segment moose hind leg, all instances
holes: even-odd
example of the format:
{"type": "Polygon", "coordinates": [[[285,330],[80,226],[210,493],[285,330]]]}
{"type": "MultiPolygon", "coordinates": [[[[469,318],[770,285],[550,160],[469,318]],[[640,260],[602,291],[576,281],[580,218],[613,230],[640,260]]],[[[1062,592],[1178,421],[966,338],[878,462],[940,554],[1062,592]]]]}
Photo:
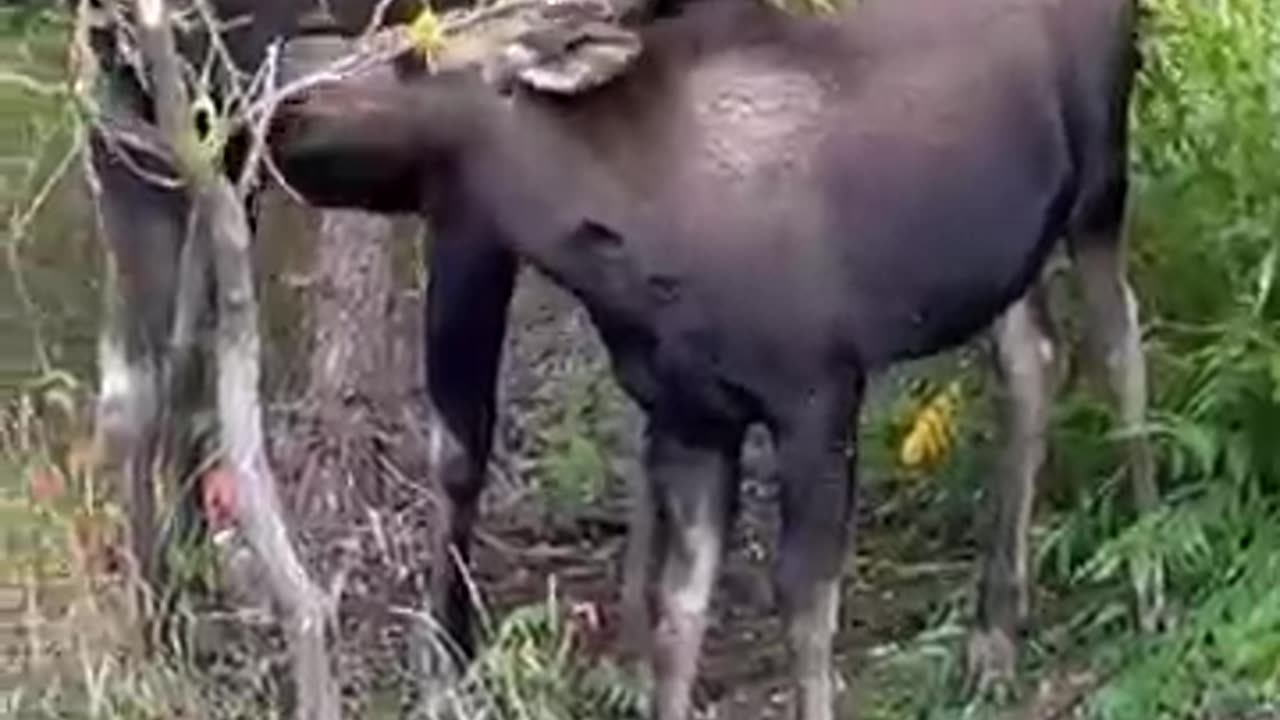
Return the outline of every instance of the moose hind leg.
{"type": "Polygon", "coordinates": [[[431,611],[444,630],[445,638],[430,633],[419,651],[422,676],[428,684],[444,680],[472,655],[471,621],[472,602],[465,576],[471,536],[491,445],[495,410],[495,389],[506,325],[505,317],[515,280],[515,260],[506,251],[476,236],[437,236],[432,249],[426,314],[427,390],[437,415],[430,432],[429,450],[432,472],[437,475],[441,509],[432,542],[431,611]]]}
{"type": "Polygon", "coordinates": [[[969,689],[983,695],[1006,690],[1015,675],[1017,634],[1029,613],[1028,536],[1037,478],[1045,460],[1051,395],[1050,378],[1054,352],[1051,334],[1040,288],[1034,286],[1025,297],[1010,307],[994,326],[995,362],[1000,382],[1003,432],[1000,458],[985,499],[982,557],[978,593],[977,626],[971,634],[968,647],[969,689]]]}
{"type": "MultiPolygon", "coordinates": [[[[1142,345],[1138,301],[1125,275],[1122,238],[1117,229],[1105,232],[1083,233],[1073,239],[1072,250],[1088,318],[1088,345],[1096,368],[1102,371],[1111,400],[1118,410],[1120,430],[1124,440],[1127,469],[1135,509],[1139,515],[1151,512],[1160,503],[1151,448],[1143,429],[1148,403],[1148,381],[1142,345]]],[[[1136,592],[1138,620],[1143,629],[1150,631],[1158,627],[1165,612],[1161,579],[1157,576],[1149,582],[1139,583],[1136,592]]]]}
{"type": "Polygon", "coordinates": [[[1135,507],[1139,513],[1149,512],[1159,504],[1159,497],[1149,443],[1141,432],[1148,406],[1148,383],[1142,343],[1137,298],[1125,276],[1123,249],[1115,235],[1097,235],[1080,237],[1073,245],[1073,260],[1078,272],[1088,318],[1089,336],[1088,346],[1096,364],[1103,372],[1108,390],[1119,410],[1121,429],[1125,436],[1129,476],[1135,507]]]}
{"type": "Polygon", "coordinates": [[[856,460],[856,443],[852,435],[856,430],[863,380],[859,377],[853,382],[841,382],[828,389],[810,393],[807,401],[780,420],[775,429],[781,497],[781,536],[775,579],[791,659],[796,715],[800,720],[831,720],[835,716],[832,655],[840,603],[839,584],[845,556],[852,544],[855,483],[852,468],[856,460]]]}
{"type": "Polygon", "coordinates": [[[712,594],[737,500],[741,430],[710,431],[705,427],[692,428],[687,424],[673,424],[658,419],[652,422],[646,459],[657,523],[654,528],[662,553],[657,592],[657,620],[652,648],[655,686],[652,707],[657,720],[684,720],[690,713],[693,687],[712,594]]]}

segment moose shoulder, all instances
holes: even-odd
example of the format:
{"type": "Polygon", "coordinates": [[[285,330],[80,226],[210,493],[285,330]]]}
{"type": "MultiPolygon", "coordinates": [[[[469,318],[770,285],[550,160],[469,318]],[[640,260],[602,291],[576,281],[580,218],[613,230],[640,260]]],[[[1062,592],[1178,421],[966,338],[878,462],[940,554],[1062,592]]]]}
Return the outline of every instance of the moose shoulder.
{"type": "MultiPolygon", "coordinates": [[[[710,593],[737,498],[737,451],[749,423],[766,423],[778,449],[783,522],[776,582],[792,657],[799,718],[832,718],[831,643],[837,620],[839,574],[851,533],[850,431],[867,374],[896,361],[942,351],[993,326],[1006,383],[1009,444],[991,495],[992,529],[985,551],[979,617],[970,649],[977,674],[985,678],[1010,672],[1017,627],[1027,613],[1026,537],[1033,478],[1043,459],[1050,333],[1033,306],[1035,280],[1060,237],[1065,237],[1082,276],[1090,318],[1126,423],[1136,425],[1145,409],[1145,385],[1134,300],[1124,279],[1120,229],[1125,201],[1126,112],[1135,61],[1132,0],[861,0],[835,17],[801,18],[746,0],[704,0],[655,18],[639,30],[643,52],[614,80],[574,96],[496,87],[474,70],[406,76],[389,68],[319,87],[290,106],[274,128],[275,154],[290,183],[316,204],[424,213],[437,230],[427,330],[434,349],[428,387],[444,421],[442,480],[452,507],[439,539],[465,556],[491,430],[494,376],[516,259],[535,265],[577,294],[602,334],[621,383],[649,413],[648,467],[656,512],[656,714],[666,720],[686,718],[710,593]]],[[[448,628],[465,637],[468,615],[456,571],[444,570],[435,589],[448,628]]],[[[1131,447],[1135,485],[1151,483],[1144,445],[1131,447]]]]}

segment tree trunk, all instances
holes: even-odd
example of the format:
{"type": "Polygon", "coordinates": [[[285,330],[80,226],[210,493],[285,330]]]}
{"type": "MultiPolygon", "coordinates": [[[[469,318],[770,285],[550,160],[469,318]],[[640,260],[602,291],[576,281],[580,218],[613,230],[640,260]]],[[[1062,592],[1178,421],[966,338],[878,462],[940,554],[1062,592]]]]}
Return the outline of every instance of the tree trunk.
{"type": "Polygon", "coordinates": [[[430,561],[425,544],[433,503],[429,487],[423,411],[413,392],[421,378],[420,304],[406,293],[404,271],[418,266],[400,257],[421,234],[421,223],[354,211],[304,211],[306,225],[318,227],[301,268],[300,325],[302,336],[295,363],[306,371],[305,383],[272,433],[286,501],[305,555],[313,566],[333,569],[326,582],[338,603],[339,639],[337,655],[349,716],[363,717],[373,689],[404,691],[413,684],[403,674],[407,621],[389,608],[418,605],[423,597],[430,561]]]}
{"type": "Polygon", "coordinates": [[[393,230],[391,218],[353,211],[327,211],[322,214],[321,227],[315,251],[313,282],[307,320],[310,331],[309,383],[307,395],[325,407],[341,405],[355,393],[375,403],[397,391],[396,380],[390,373],[391,344],[394,340],[391,323],[395,289],[391,257],[387,245],[393,230]]]}

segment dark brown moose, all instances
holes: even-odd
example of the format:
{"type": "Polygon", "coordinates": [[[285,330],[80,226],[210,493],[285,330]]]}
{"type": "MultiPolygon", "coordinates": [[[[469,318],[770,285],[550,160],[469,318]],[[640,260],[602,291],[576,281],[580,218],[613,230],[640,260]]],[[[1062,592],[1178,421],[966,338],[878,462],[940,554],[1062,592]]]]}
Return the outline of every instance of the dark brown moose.
{"type": "MultiPolygon", "coordinates": [[[[471,69],[427,73],[384,67],[356,78],[317,87],[284,110],[273,132],[276,159],[295,188],[316,205],[424,214],[435,228],[428,306],[429,392],[444,422],[433,446],[448,501],[433,606],[465,647],[470,613],[455,556],[465,562],[491,441],[496,374],[515,269],[524,261],[545,272],[582,301],[609,350],[616,378],[648,414],[647,465],[653,512],[654,710],[660,720],[687,718],[711,592],[737,503],[739,448],[749,423],[764,423],[776,445],[783,526],[775,581],[792,663],[798,718],[833,718],[832,637],[838,623],[840,571],[851,545],[856,418],[867,375],[897,361],[942,352],[992,327],[1005,394],[1006,444],[986,500],[990,517],[970,659],[977,678],[1001,679],[1015,666],[1015,639],[1028,613],[1028,527],[1035,477],[1044,459],[1053,345],[1035,286],[1050,254],[1063,240],[1080,280],[1095,347],[1126,430],[1136,430],[1146,410],[1146,382],[1135,299],[1125,279],[1122,227],[1126,202],[1127,109],[1136,60],[1133,0],[860,0],[834,17],[801,17],[749,0],[704,0],[665,10],[639,30],[640,56],[601,54],[594,62],[632,63],[609,82],[576,93],[556,74],[574,63],[538,67],[535,52],[503,50],[525,82],[505,83],[471,69]]],[[[1129,440],[1130,471],[1141,508],[1157,501],[1147,445],[1129,440]]]]}

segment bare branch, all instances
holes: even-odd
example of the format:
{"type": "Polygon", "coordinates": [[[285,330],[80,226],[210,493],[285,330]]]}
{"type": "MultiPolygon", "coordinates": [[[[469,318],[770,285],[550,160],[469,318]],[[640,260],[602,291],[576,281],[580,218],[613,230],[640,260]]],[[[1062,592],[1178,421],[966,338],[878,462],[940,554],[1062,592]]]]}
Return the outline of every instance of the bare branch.
{"type": "Polygon", "coordinates": [[[361,35],[363,37],[372,36],[384,23],[386,14],[394,0],[380,0],[371,15],[369,21],[361,35]]]}
{"type": "Polygon", "coordinates": [[[314,584],[291,543],[273,473],[266,456],[260,397],[260,341],[249,250],[249,228],[241,198],[210,158],[200,151],[181,74],[171,26],[163,0],[136,0],[139,43],[151,74],[158,124],[188,188],[200,226],[192,242],[210,242],[218,292],[217,356],[218,360],[217,401],[225,460],[236,476],[234,505],[236,520],[266,572],[277,607],[284,612],[292,653],[300,715],[304,720],[338,720],[339,704],[326,647],[329,607],[323,592],[314,584]]]}
{"type": "Polygon", "coordinates": [[[44,97],[56,97],[64,95],[66,91],[64,84],[37,80],[27,75],[6,70],[0,70],[0,84],[15,86],[27,92],[44,97]]]}
{"type": "MultiPolygon", "coordinates": [[[[403,26],[376,30],[389,5],[389,0],[382,0],[364,34],[355,41],[351,52],[277,88],[274,83],[279,74],[280,53],[278,44],[271,47],[257,78],[265,80],[262,95],[246,107],[240,115],[229,120],[233,129],[247,129],[251,138],[248,160],[236,184],[240,194],[247,193],[261,166],[265,164],[271,173],[278,176],[265,153],[266,137],[271,121],[281,104],[322,84],[341,82],[388,63],[415,49],[414,43],[403,26]]],[[[441,24],[443,36],[450,38],[433,64],[437,71],[463,67],[475,63],[492,54],[502,43],[528,27],[520,21],[527,14],[545,9],[545,0],[502,0],[470,9],[446,13],[441,24]],[[480,28],[496,23],[508,23],[505,32],[485,31],[480,28]]]]}
{"type": "Polygon", "coordinates": [[[190,103],[182,78],[180,57],[177,51],[164,0],[136,0],[137,36],[153,87],[157,125],[167,141],[182,174],[195,184],[205,185],[207,175],[215,170],[210,162],[203,162],[199,156],[199,144],[195,129],[190,120],[190,103]]]}
{"type": "MultiPolygon", "coordinates": [[[[259,116],[252,130],[252,142],[243,168],[236,184],[237,192],[242,196],[247,195],[253,182],[257,176],[260,163],[265,152],[266,144],[265,139],[272,116],[271,112],[264,112],[259,116]]],[[[279,67],[279,44],[272,44],[264,61],[260,75],[266,88],[274,87],[279,67]]]]}
{"type": "MultiPolygon", "coordinates": [[[[356,41],[352,52],[333,61],[268,93],[246,108],[244,121],[253,124],[264,114],[270,116],[280,104],[321,84],[346,80],[367,70],[392,61],[415,49],[414,43],[403,27],[397,26],[374,32],[368,32],[356,41]]],[[[447,44],[435,64],[438,70],[458,68],[476,61],[477,55],[496,50],[496,43],[483,42],[490,37],[480,29],[482,25],[511,20],[517,29],[526,29],[518,20],[524,13],[532,13],[544,8],[547,0],[503,0],[474,9],[446,13],[440,25],[447,44]],[[458,41],[455,50],[450,48],[448,38],[458,41]]],[[[493,32],[494,40],[500,40],[503,34],[493,32]]]]}
{"type": "Polygon", "coordinates": [[[252,21],[252,17],[244,16],[221,22],[207,0],[196,0],[194,4],[204,23],[209,38],[212,56],[219,62],[219,67],[226,73],[230,87],[224,100],[226,108],[233,108],[246,97],[248,90],[243,83],[244,75],[234,62],[231,53],[224,40],[224,31],[252,21]]]}

